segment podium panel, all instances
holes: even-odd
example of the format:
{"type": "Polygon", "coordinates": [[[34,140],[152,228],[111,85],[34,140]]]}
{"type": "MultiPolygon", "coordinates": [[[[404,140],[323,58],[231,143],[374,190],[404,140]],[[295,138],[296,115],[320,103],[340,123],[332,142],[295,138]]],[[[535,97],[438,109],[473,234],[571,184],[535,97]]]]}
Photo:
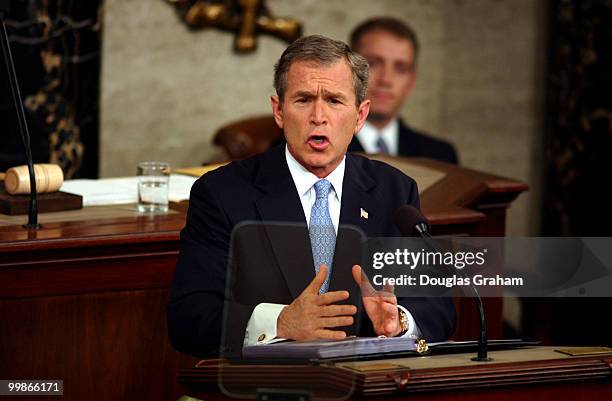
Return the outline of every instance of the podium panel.
{"type": "Polygon", "coordinates": [[[337,394],[341,391],[352,390],[348,400],[358,399],[389,400],[393,397],[414,400],[551,400],[566,399],[577,400],[610,399],[612,395],[612,351],[606,354],[591,356],[572,356],[558,352],[558,347],[528,347],[530,348],[495,351],[489,353],[493,361],[485,363],[471,361],[472,353],[465,353],[353,362],[325,363],[317,366],[309,365],[233,365],[222,360],[202,361],[192,368],[181,370],[177,379],[186,387],[188,395],[204,400],[230,400],[218,388],[218,372],[223,370],[227,380],[233,379],[236,386],[242,385],[246,393],[256,394],[258,387],[260,395],[266,391],[263,387],[293,393],[312,395],[311,400],[322,400],[328,394],[337,394]],[[307,391],[316,385],[319,392],[315,393],[307,391]],[[329,392],[325,393],[320,390],[320,386],[327,386],[329,392]]]}

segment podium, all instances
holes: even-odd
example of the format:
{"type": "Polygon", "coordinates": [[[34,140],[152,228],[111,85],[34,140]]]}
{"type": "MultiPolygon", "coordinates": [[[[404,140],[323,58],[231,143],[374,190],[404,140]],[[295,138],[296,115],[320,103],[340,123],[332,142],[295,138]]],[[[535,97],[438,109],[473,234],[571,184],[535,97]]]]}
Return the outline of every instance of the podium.
{"type": "Polygon", "coordinates": [[[205,400],[225,401],[233,399],[220,391],[220,385],[239,399],[252,398],[259,391],[261,396],[269,389],[288,394],[299,394],[312,400],[373,399],[446,400],[557,400],[561,399],[576,400],[612,399],[612,351],[606,354],[586,356],[572,356],[558,352],[563,347],[528,347],[530,348],[495,351],[490,352],[493,361],[485,363],[471,361],[472,354],[452,354],[367,361],[324,363],[317,365],[261,365],[231,364],[222,360],[201,361],[196,367],[181,370],[177,379],[186,387],[188,395],[205,400]]]}
{"type": "MultiPolygon", "coordinates": [[[[194,365],[198,360],[181,355],[172,349],[167,336],[166,305],[178,254],[180,232],[185,222],[187,203],[171,204],[171,212],[166,215],[150,216],[137,214],[134,205],[83,208],[82,210],[40,214],[43,230],[29,232],[23,229],[24,217],[0,215],[0,315],[4,319],[0,329],[0,379],[64,379],[65,400],[100,399],[138,399],[161,400],[176,399],[184,392],[175,380],[179,368],[194,365]]],[[[528,187],[520,182],[422,159],[398,159],[409,166],[423,166],[439,179],[422,192],[421,203],[426,216],[433,224],[433,234],[463,233],[485,236],[503,236],[505,231],[505,213],[512,200],[528,187]]],[[[470,299],[458,302],[459,327],[455,339],[476,339],[477,322],[470,299]]],[[[501,301],[486,305],[492,338],[501,336],[501,301]]]]}

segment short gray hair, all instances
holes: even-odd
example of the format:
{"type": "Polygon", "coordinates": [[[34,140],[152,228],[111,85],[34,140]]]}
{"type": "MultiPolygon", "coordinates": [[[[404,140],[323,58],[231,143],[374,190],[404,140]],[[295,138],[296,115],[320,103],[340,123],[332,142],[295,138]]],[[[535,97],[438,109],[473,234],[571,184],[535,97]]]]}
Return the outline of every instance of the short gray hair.
{"type": "Polygon", "coordinates": [[[356,104],[358,108],[366,97],[368,83],[369,69],[368,63],[362,56],[351,50],[349,46],[341,41],[334,40],[324,36],[318,35],[311,35],[300,38],[287,47],[274,67],[274,86],[277,94],[282,102],[286,91],[288,71],[293,63],[299,61],[311,61],[324,66],[329,66],[341,59],[345,60],[352,71],[354,92],[356,97],[356,104]]]}

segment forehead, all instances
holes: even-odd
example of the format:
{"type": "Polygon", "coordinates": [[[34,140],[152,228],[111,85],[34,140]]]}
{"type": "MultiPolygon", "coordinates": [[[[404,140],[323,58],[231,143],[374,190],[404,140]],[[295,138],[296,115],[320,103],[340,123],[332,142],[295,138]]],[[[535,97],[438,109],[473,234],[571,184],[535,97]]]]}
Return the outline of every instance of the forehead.
{"type": "Polygon", "coordinates": [[[370,55],[378,55],[392,57],[398,59],[404,59],[411,62],[414,58],[414,48],[413,44],[409,39],[402,37],[383,29],[376,29],[364,33],[360,38],[358,44],[358,51],[366,57],[370,55]]]}
{"type": "Polygon", "coordinates": [[[346,60],[341,59],[329,65],[324,65],[316,62],[306,61],[298,61],[293,63],[290,67],[287,76],[287,86],[286,91],[288,95],[293,92],[306,90],[313,91],[317,91],[321,89],[331,90],[341,92],[345,94],[353,93],[353,83],[352,72],[346,60]]]}

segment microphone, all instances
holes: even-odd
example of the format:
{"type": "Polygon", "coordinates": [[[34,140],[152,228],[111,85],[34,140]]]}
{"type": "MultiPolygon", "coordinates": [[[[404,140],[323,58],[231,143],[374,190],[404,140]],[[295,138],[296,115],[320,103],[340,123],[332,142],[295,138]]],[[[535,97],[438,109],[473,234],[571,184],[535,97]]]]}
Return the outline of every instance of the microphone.
{"type": "MultiPolygon", "coordinates": [[[[438,252],[442,252],[435,243],[429,232],[429,224],[427,220],[418,209],[411,205],[403,205],[397,209],[393,216],[393,221],[403,237],[409,237],[420,236],[431,251],[438,252]]],[[[477,356],[471,359],[474,361],[483,362],[492,361],[488,356],[488,340],[486,332],[486,317],[482,300],[476,288],[470,280],[469,288],[471,295],[474,299],[478,312],[480,333],[478,343],[477,356]]],[[[449,267],[454,273],[458,274],[462,277],[466,277],[464,273],[454,267],[449,267]]]]}
{"type": "Polygon", "coordinates": [[[10,85],[20,131],[26,157],[30,183],[30,200],[28,218],[28,223],[22,226],[27,229],[40,229],[41,227],[38,223],[38,207],[37,202],[36,179],[31,151],[30,141],[30,137],[16,74],[6,27],[5,18],[9,14],[10,6],[10,0],[0,0],[0,21],[1,25],[0,34],[0,40],[10,85]]]}

